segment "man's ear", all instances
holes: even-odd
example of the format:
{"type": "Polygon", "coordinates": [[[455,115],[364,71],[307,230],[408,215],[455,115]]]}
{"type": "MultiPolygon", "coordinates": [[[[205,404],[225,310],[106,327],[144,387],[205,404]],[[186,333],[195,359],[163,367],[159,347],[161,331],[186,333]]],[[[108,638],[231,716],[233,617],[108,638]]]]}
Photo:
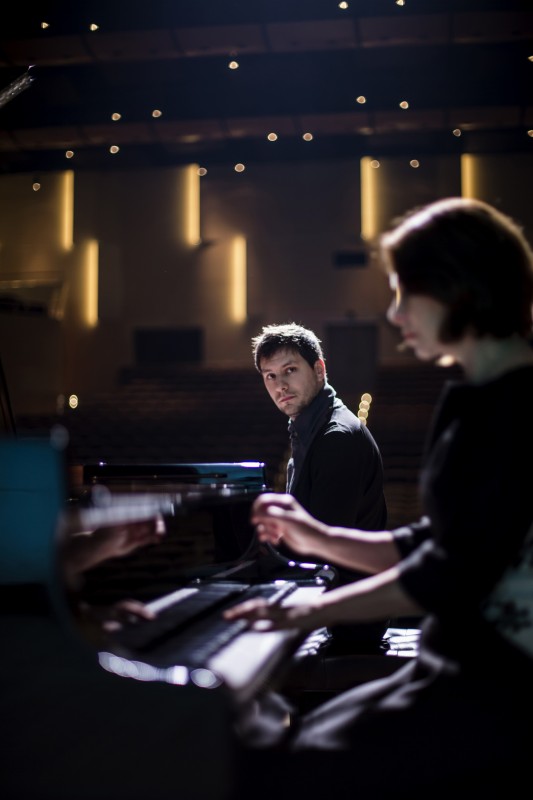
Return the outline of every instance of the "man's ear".
{"type": "Polygon", "coordinates": [[[314,366],[314,370],[316,375],[319,380],[324,380],[326,375],[326,368],[324,360],[319,358],[315,362],[314,366]]]}

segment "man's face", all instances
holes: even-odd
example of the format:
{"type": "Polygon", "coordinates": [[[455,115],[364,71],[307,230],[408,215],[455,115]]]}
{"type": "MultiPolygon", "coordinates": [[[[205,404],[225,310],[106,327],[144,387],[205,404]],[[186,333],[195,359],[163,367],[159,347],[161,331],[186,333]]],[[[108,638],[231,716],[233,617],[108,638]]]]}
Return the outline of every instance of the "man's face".
{"type": "Polygon", "coordinates": [[[278,408],[293,420],[311,402],[324,385],[325,365],[323,359],[318,359],[312,368],[297,350],[281,349],[269,358],[261,358],[259,366],[267,391],[278,408]]]}

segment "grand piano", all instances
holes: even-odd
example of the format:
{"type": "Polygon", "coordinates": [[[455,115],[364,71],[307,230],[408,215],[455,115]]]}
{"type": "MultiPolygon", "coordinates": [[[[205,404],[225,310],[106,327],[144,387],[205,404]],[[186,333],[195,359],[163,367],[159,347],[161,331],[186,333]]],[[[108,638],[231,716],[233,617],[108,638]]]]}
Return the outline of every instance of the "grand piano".
{"type": "Polygon", "coordinates": [[[285,604],[306,603],[335,583],[336,573],[329,565],[291,561],[268,545],[259,544],[249,521],[251,501],[266,488],[265,465],[260,462],[147,464],[110,464],[100,463],[83,467],[83,489],[70,509],[70,522],[81,530],[119,520],[157,513],[164,517],[166,532],[159,543],[92,570],[86,575],[81,600],[93,606],[108,606],[127,597],[143,602],[158,617],[151,621],[136,620],[108,638],[109,651],[100,652],[100,664],[121,675],[132,659],[160,670],[160,675],[179,666],[184,680],[200,679],[227,692],[230,704],[244,704],[281,676],[291,662],[328,645],[329,633],[322,629],[305,638],[293,631],[263,632],[249,630],[243,621],[229,622],[222,618],[223,609],[256,596],[285,604]]]}
{"type": "Polygon", "coordinates": [[[21,440],[11,437],[0,439],[0,716],[2,723],[0,770],[3,800],[172,800],[244,800],[234,789],[250,753],[243,753],[235,728],[244,710],[252,708],[270,687],[276,687],[288,665],[310,659],[327,644],[327,631],[317,631],[308,636],[292,632],[261,632],[223,624],[221,610],[256,593],[284,603],[306,602],[333,584],[336,573],[326,565],[293,562],[259,545],[247,521],[251,501],[264,487],[262,465],[189,465],[178,473],[121,475],[87,475],[74,492],[70,490],[61,439],[21,440]],[[167,531],[160,542],[89,569],[74,591],[65,578],[65,546],[75,536],[92,536],[94,531],[162,517],[167,531]],[[158,614],[149,624],[135,622],[103,637],[101,628],[87,628],[86,607],[105,618],[110,607],[124,598],[139,599],[158,614]]]}
{"type": "Polygon", "coordinates": [[[192,800],[225,800],[233,795],[240,754],[234,726],[240,710],[267,689],[279,669],[303,647],[306,638],[289,632],[271,634],[242,630],[202,658],[188,646],[191,632],[212,645],[213,627],[221,621],[221,609],[253,592],[269,591],[272,598],[292,603],[326,588],[330,573],[319,565],[278,564],[291,576],[274,577],[271,553],[251,558],[255,545],[251,537],[238,558],[226,559],[224,537],[234,544],[228,520],[240,523],[246,507],[261,487],[238,485],[238,481],[154,482],[127,492],[121,480],[110,486],[90,484],[74,495],[67,491],[64,455],[54,441],[0,439],[0,635],[3,647],[0,662],[0,715],[3,733],[0,760],[3,800],[66,800],[169,800],[180,796],[192,800]],[[168,529],[161,543],[88,571],[85,582],[73,592],[65,584],[63,566],[65,544],[73,534],[90,535],[95,528],[163,516],[168,529]],[[218,594],[213,611],[192,615],[194,622],[180,622],[172,633],[159,634],[154,648],[132,641],[143,629],[138,623],[104,639],[89,637],[81,611],[86,603],[103,611],[119,597],[135,597],[151,605],[160,620],[173,608],[209,593],[218,594]],[[252,567],[263,556],[268,570],[252,567]]]}

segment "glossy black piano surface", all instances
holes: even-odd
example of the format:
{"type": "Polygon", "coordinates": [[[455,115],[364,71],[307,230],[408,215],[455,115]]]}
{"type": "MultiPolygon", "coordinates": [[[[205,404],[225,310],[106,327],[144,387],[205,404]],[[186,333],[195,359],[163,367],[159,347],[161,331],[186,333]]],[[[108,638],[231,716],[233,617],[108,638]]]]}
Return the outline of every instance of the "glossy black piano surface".
{"type": "Polygon", "coordinates": [[[244,598],[249,591],[287,592],[280,603],[307,603],[328,587],[328,569],[317,565],[292,565],[271,552],[262,552],[247,521],[254,492],[237,486],[159,484],[128,492],[98,484],[65,503],[61,454],[45,442],[0,442],[1,499],[0,588],[5,602],[0,604],[0,632],[5,653],[0,665],[0,712],[7,735],[0,757],[3,798],[43,800],[111,800],[172,800],[175,796],[195,800],[229,800],[237,772],[234,724],[240,709],[283,676],[284,671],[312,638],[312,648],[320,647],[326,632],[317,631],[307,638],[295,631],[261,631],[242,628],[235,637],[220,629],[223,607],[244,598]],[[128,632],[80,648],[80,633],[84,634],[83,601],[106,612],[107,606],[128,597],[136,597],[164,616],[179,593],[199,595],[230,583],[233,594],[218,602],[212,612],[178,619],[178,631],[157,632],[154,648],[127,640],[128,632]],[[161,542],[86,571],[77,592],[67,591],[58,571],[58,538],[67,541],[71,533],[162,515],[168,528],[161,542]],[[189,648],[190,635],[209,646],[204,655],[189,648]],[[219,647],[211,647],[219,633],[227,640],[219,647]]]}
{"type": "Polygon", "coordinates": [[[266,468],[263,462],[246,461],[242,462],[177,462],[155,463],[122,463],[99,461],[100,462],[83,465],[83,481],[85,485],[103,484],[109,486],[117,485],[128,486],[134,491],[137,486],[156,486],[160,484],[186,484],[215,486],[220,488],[225,486],[238,487],[244,491],[259,492],[267,487],[266,468]]]}
{"type": "MultiPolygon", "coordinates": [[[[290,561],[272,548],[259,543],[249,520],[251,503],[264,488],[261,464],[234,465],[188,465],[191,480],[177,484],[171,477],[183,474],[183,465],[154,469],[145,465],[134,466],[132,476],[124,465],[114,466],[110,474],[98,475],[91,469],[85,473],[92,476],[86,491],[71,507],[71,513],[78,516],[78,527],[87,528],[159,512],[164,520],[166,531],[159,543],[138,550],[126,557],[106,562],[85,575],[80,599],[92,607],[109,606],[127,598],[140,601],[159,614],[154,622],[135,622],[108,639],[109,653],[164,669],[182,668],[188,676],[197,669],[205,669],[230,690],[232,700],[239,702],[250,698],[264,686],[279,667],[288,660],[305,638],[288,631],[269,634],[248,631],[243,623],[229,623],[222,618],[223,609],[254,596],[262,596],[272,600],[287,595],[283,602],[305,602],[334,583],[335,571],[326,565],[290,561]],[[198,467],[198,483],[193,481],[193,470],[198,467]],[[216,602],[206,602],[216,594],[216,602]]],[[[122,663],[112,659],[108,664],[122,663]]]]}
{"type": "Polygon", "coordinates": [[[88,527],[110,523],[105,520],[120,520],[122,516],[149,515],[159,511],[164,518],[166,533],[159,544],[134,553],[130,556],[103,565],[87,576],[85,591],[89,602],[110,603],[126,596],[147,602],[193,580],[238,580],[248,583],[263,583],[278,579],[290,580],[302,584],[332,586],[337,574],[327,565],[292,561],[270,546],[259,543],[249,519],[251,506],[256,496],[266,489],[264,465],[260,462],[235,463],[218,463],[139,465],[98,464],[84,466],[85,489],[71,505],[71,512],[80,514],[79,526],[88,527]]]}

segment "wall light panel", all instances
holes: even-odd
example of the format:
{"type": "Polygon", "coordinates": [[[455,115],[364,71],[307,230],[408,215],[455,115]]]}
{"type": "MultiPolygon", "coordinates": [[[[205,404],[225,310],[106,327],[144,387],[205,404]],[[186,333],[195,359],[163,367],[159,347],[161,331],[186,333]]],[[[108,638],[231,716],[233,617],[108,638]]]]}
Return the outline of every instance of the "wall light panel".
{"type": "Polygon", "coordinates": [[[245,322],[247,317],[247,244],[244,236],[236,236],[233,240],[231,250],[231,320],[239,324],[245,322]]]}
{"type": "Polygon", "coordinates": [[[96,327],[98,323],[98,289],[99,267],[99,243],[95,240],[90,240],[87,244],[84,269],[83,313],[85,324],[89,327],[96,327]]]}
{"type": "Polygon", "coordinates": [[[186,244],[191,247],[195,247],[199,245],[201,241],[200,232],[200,181],[199,168],[197,164],[190,164],[185,169],[185,185],[184,210],[184,239],[186,244]]]}
{"type": "Polygon", "coordinates": [[[360,166],[361,220],[361,236],[363,240],[368,241],[373,239],[378,234],[378,189],[377,184],[378,178],[377,174],[378,170],[371,166],[373,159],[370,157],[366,156],[361,159],[360,166]]]}
{"type": "Polygon", "coordinates": [[[463,198],[475,198],[478,196],[479,182],[479,163],[475,156],[468,154],[461,154],[461,193],[463,198]]]}
{"type": "Polygon", "coordinates": [[[61,196],[61,243],[64,250],[68,251],[72,250],[74,242],[73,239],[74,213],[74,171],[68,170],[63,173],[62,179],[61,196]]]}

